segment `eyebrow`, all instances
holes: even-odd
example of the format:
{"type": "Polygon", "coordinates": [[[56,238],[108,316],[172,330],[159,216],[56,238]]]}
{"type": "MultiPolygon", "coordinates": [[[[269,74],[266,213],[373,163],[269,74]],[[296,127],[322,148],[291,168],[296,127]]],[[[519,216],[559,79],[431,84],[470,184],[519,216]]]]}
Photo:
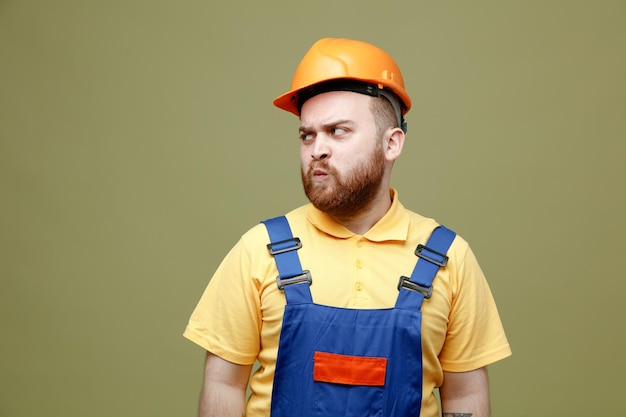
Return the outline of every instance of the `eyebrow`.
{"type": "MultiPolygon", "coordinates": [[[[339,119],[341,120],[331,121],[333,122],[323,124],[322,127],[323,130],[327,130],[330,128],[335,127],[342,124],[353,124],[353,121],[349,119],[339,119]]],[[[299,132],[309,132],[315,129],[304,125],[299,127],[299,132]]]]}

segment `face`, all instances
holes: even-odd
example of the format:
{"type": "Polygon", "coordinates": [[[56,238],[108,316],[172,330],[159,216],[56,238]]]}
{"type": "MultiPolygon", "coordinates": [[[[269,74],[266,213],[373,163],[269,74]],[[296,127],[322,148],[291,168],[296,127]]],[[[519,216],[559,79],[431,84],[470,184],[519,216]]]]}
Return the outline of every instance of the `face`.
{"type": "Polygon", "coordinates": [[[383,149],[382,138],[378,135],[374,117],[370,109],[371,97],[361,94],[343,91],[320,94],[306,101],[302,107],[300,129],[301,145],[300,150],[303,186],[308,199],[319,209],[337,217],[350,217],[367,207],[381,190],[386,169],[386,161],[383,149]]]}

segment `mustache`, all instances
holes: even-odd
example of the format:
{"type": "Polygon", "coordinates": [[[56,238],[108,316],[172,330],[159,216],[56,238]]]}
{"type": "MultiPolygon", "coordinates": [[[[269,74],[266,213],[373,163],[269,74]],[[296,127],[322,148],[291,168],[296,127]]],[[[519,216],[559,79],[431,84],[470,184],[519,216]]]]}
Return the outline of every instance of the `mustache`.
{"type": "Polygon", "coordinates": [[[326,171],[326,172],[334,174],[336,172],[334,168],[330,166],[330,165],[327,161],[323,160],[324,161],[316,161],[310,164],[307,171],[308,174],[311,174],[314,170],[319,169],[326,171]]]}

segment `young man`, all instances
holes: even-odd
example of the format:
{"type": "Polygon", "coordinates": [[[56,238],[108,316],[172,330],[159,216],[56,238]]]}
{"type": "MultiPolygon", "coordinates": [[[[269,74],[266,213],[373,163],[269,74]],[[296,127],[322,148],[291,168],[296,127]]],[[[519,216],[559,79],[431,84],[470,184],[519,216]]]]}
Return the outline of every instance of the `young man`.
{"type": "Polygon", "coordinates": [[[388,54],[371,44],[347,39],[322,39],[311,47],[296,70],[290,91],[277,98],[273,104],[300,117],[302,183],[311,203],[255,227],[245,233],[219,266],[191,317],[184,336],[206,349],[205,378],[200,403],[200,416],[413,416],[432,417],[440,415],[434,391],[439,388],[444,416],[489,416],[489,394],[486,366],[511,354],[489,287],[467,242],[434,221],[404,209],[390,183],[392,166],[403,150],[406,128],[404,117],[411,105],[399,68],[388,54]],[[255,360],[260,364],[250,381],[251,397],[245,401],[249,377],[255,360]]]}

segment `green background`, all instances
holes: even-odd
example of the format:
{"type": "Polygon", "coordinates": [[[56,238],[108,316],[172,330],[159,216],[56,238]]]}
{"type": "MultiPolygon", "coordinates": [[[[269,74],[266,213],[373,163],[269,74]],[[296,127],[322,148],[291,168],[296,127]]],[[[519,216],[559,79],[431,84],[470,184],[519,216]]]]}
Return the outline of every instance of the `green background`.
{"type": "Polygon", "coordinates": [[[277,1],[0,1],[0,417],[63,416],[194,416],[205,353],[181,336],[186,321],[217,264],[242,233],[263,218],[281,214],[306,201],[300,187],[296,117],[272,107],[270,100],[287,89],[298,61],[314,41],[325,36],[364,39],[382,47],[398,60],[414,103],[405,150],[395,168],[393,182],[406,206],[450,226],[472,243],[494,293],[515,355],[491,367],[493,416],[596,416],[623,413],[626,279],[622,271],[626,226],[626,1],[542,1],[277,1]]]}

